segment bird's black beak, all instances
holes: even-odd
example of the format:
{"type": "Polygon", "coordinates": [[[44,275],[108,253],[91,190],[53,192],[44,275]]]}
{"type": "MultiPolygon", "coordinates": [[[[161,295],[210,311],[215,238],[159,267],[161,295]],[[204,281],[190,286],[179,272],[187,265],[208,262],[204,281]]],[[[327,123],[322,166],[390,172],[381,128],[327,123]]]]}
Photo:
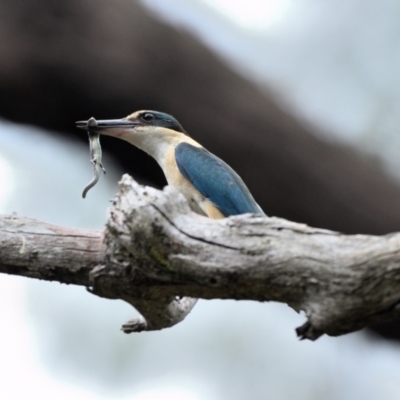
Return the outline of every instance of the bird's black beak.
{"type": "Polygon", "coordinates": [[[106,134],[105,130],[122,130],[126,129],[133,128],[137,125],[137,123],[124,118],[123,119],[107,120],[95,120],[93,117],[86,121],[77,121],[76,124],[77,127],[84,130],[89,130],[97,132],[106,134]]]}

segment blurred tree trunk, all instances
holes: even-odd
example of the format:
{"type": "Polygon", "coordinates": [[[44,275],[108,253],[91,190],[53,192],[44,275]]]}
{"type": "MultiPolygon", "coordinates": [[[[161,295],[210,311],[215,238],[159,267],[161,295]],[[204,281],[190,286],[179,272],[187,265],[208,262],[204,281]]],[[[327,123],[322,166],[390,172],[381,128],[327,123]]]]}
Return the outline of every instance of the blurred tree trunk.
{"type": "MultiPolygon", "coordinates": [[[[247,81],[233,72],[215,55],[187,32],[177,30],[155,19],[136,2],[124,0],[60,0],[56,1],[20,0],[3,0],[0,4],[0,115],[13,121],[33,124],[58,131],[64,135],[77,136],[86,141],[86,136],[74,128],[74,121],[92,116],[99,118],[114,118],[123,116],[137,109],[158,109],[174,114],[193,137],[230,164],[242,177],[267,214],[347,233],[381,234],[400,230],[400,187],[386,175],[380,165],[342,146],[326,143],[313,136],[311,129],[281,108],[272,96],[268,97],[247,81]]],[[[127,172],[149,180],[160,187],[165,181],[157,165],[147,156],[122,141],[103,140],[103,148],[113,153],[127,172]]],[[[396,336],[393,323],[384,334],[396,336]]]]}

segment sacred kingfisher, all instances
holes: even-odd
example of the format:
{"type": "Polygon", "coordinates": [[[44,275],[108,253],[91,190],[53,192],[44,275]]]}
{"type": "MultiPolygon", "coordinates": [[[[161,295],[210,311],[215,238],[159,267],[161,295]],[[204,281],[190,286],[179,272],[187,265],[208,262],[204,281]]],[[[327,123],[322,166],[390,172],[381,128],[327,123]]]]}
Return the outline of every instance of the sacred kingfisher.
{"type": "MultiPolygon", "coordinates": [[[[186,198],[192,210],[200,214],[216,219],[246,213],[265,214],[256,202],[240,177],[229,165],[211,153],[190,137],[175,118],[165,113],[154,111],[145,110],[134,112],[125,118],[112,120],[97,120],[96,126],[89,128],[94,132],[123,139],[146,152],[156,160],[165,174],[168,184],[177,188],[186,198]]],[[[77,121],[77,127],[84,129],[88,129],[88,121],[77,121]]]]}

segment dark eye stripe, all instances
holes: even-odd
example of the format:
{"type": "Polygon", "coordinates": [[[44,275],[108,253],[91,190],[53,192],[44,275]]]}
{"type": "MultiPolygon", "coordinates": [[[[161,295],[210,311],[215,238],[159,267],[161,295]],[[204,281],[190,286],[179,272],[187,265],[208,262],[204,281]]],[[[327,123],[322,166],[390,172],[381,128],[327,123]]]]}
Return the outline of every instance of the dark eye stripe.
{"type": "Polygon", "coordinates": [[[143,123],[147,125],[163,127],[187,134],[185,131],[176,119],[170,115],[161,112],[151,111],[143,111],[137,118],[143,123]]]}

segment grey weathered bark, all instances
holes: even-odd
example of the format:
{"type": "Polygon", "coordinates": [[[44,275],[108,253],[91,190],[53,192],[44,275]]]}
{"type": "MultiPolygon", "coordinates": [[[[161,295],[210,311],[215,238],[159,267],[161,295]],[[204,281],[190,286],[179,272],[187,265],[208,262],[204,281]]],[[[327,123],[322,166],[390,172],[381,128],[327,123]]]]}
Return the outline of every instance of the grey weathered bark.
{"type": "Polygon", "coordinates": [[[0,272],[87,286],[94,294],[108,298],[121,298],[139,310],[144,317],[129,322],[122,327],[125,332],[162,329],[182,321],[195,304],[197,298],[241,299],[284,302],[297,311],[304,311],[308,321],[296,331],[300,337],[314,340],[324,333],[334,336],[354,331],[376,322],[400,317],[400,233],[383,236],[355,235],[351,236],[287,221],[283,219],[252,215],[243,215],[220,220],[212,220],[191,212],[184,198],[171,187],[166,187],[163,191],[141,186],[127,175],[120,183],[120,192],[114,200],[104,232],[62,228],[14,216],[5,216],[0,219],[0,272]]]}

